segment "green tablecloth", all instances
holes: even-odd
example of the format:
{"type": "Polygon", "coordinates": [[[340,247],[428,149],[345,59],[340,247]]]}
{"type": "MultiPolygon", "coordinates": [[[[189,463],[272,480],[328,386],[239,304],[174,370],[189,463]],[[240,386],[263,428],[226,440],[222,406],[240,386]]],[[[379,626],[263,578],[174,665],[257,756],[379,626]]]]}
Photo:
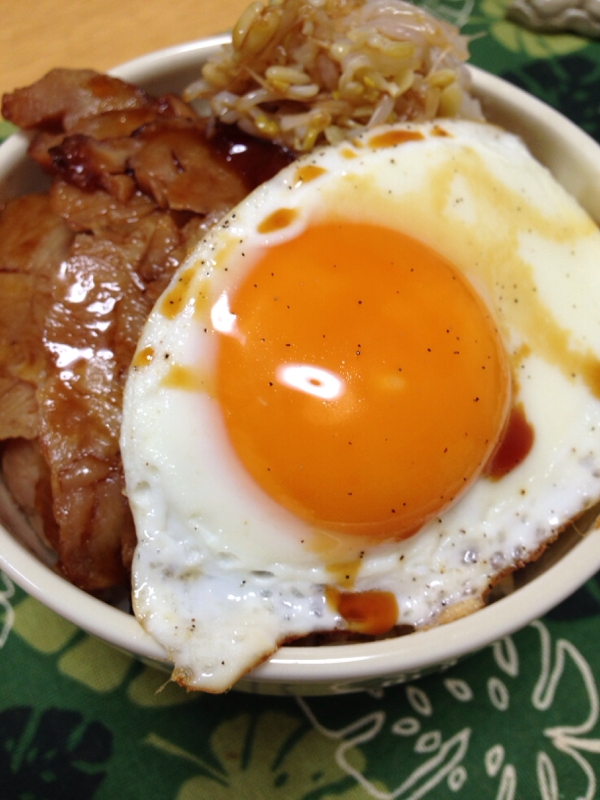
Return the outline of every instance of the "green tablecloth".
{"type": "MultiPolygon", "coordinates": [[[[250,696],[235,692],[219,697],[192,695],[165,681],[166,676],[88,636],[29,597],[0,573],[0,799],[192,800],[196,798],[368,799],[467,798],[569,800],[600,797],[600,738],[599,703],[600,661],[600,575],[542,620],[440,674],[382,691],[340,697],[299,699],[250,696]]],[[[437,7],[448,17],[467,22],[463,30],[472,36],[472,62],[537,94],[600,140],[600,43],[571,36],[537,36],[505,21],[505,0],[448,0],[437,7]]]]}

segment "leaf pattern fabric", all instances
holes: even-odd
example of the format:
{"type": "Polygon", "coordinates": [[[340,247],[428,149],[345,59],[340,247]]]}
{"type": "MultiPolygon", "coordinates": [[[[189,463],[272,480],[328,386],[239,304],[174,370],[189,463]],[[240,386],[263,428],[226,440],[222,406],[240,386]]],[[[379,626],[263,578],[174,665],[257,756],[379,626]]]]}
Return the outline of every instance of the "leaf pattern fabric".
{"type": "MultiPolygon", "coordinates": [[[[544,618],[445,671],[408,684],[373,687],[359,693],[317,698],[263,697],[232,692],[219,697],[189,694],[168,681],[168,675],[145,665],[77,629],[26,594],[0,572],[0,800],[89,800],[226,800],[311,800],[339,798],[346,800],[464,800],[476,797],[504,800],[599,798],[600,765],[600,576],[594,578],[544,618]]],[[[472,62],[543,99],[600,141],[600,43],[569,35],[541,36],[506,21],[507,0],[423,0],[424,6],[460,25],[471,38],[472,62]]],[[[0,137],[8,136],[12,129],[3,122],[0,137]]]]}

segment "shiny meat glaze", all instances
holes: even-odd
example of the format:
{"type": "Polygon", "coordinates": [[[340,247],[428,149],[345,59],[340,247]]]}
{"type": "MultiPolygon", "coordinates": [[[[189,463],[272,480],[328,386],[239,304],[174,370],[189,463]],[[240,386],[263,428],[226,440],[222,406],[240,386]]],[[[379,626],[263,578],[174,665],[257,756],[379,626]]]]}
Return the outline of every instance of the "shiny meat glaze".
{"type": "Polygon", "coordinates": [[[126,584],[136,537],[124,489],[119,445],[122,388],[141,328],[155,301],[190,246],[198,240],[213,221],[291,159],[288,153],[263,142],[255,144],[266,158],[259,171],[252,141],[242,135],[243,142],[222,132],[208,136],[205,122],[177,97],[152,98],[140,88],[90,70],[54,70],[35,84],[3,97],[3,116],[33,134],[28,154],[54,177],[49,196],[17,199],[0,212],[0,251],[0,294],[3,306],[20,312],[1,315],[0,362],[0,438],[4,440],[3,467],[12,494],[58,554],[60,567],[70,581],[91,592],[126,584]]]}

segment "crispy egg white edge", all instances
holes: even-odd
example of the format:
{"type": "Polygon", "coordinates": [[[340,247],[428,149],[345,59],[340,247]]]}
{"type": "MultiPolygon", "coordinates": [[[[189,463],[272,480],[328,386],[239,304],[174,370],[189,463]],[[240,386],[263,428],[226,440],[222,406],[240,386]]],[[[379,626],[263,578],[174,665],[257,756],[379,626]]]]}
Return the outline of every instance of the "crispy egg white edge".
{"type": "MultiPolygon", "coordinates": [[[[345,542],[306,547],[307,527],[268,498],[253,483],[230,450],[217,402],[209,390],[204,392],[167,390],[160,384],[173,363],[194,366],[201,352],[209,372],[214,359],[214,339],[190,302],[172,322],[161,313],[158,303],[144,330],[138,349],[152,345],[156,354],[151,364],[131,371],[125,393],[122,448],[129,497],[140,538],[133,567],[134,605],[141,622],[166,648],[187,684],[219,692],[272,651],[284,639],[316,630],[332,630],[343,623],[323,600],[323,585],[333,581],[324,563],[352,561],[364,545],[345,542]]],[[[217,264],[227,249],[250,269],[252,251],[292,236],[333,202],[343,215],[391,224],[400,207],[405,210],[403,225],[416,224],[416,234],[456,261],[472,251],[444,240],[445,229],[478,230],[477,241],[495,248],[503,241],[503,223],[495,212],[492,220],[459,168],[474,153],[486,163],[490,177],[551,221],[586,215],[514,137],[486,124],[445,122],[448,138],[437,138],[431,125],[406,127],[423,131],[426,139],[371,151],[366,143],[373,133],[350,145],[319,151],[291,165],[253,193],[213,229],[182,266],[171,285],[193,264],[197,271],[188,295],[207,291],[203,277],[211,275],[210,304],[224,293],[230,274],[217,264]],[[455,162],[457,172],[446,190],[443,227],[438,216],[428,228],[425,212],[404,206],[401,199],[421,190],[427,196],[431,173],[447,162],[455,162]],[[288,228],[262,236],[256,232],[258,223],[282,206],[298,209],[299,216],[288,228]],[[295,178],[302,163],[324,166],[326,173],[300,185],[295,178]],[[380,198],[380,203],[357,202],[358,193],[380,198]],[[383,169],[374,171],[375,158],[383,169]]],[[[580,379],[571,379],[534,352],[520,362],[518,396],[535,428],[535,444],[523,463],[498,482],[480,479],[460,501],[406,542],[371,545],[361,563],[353,590],[390,590],[397,596],[401,621],[421,628],[431,624],[443,609],[469,597],[481,595],[494,578],[535,552],[567,523],[600,497],[600,405],[580,379]]],[[[570,283],[568,296],[555,284],[565,280],[549,262],[544,239],[527,232],[519,246],[520,257],[528,259],[547,303],[573,337],[600,353],[599,315],[591,315],[587,281],[598,284],[596,273],[578,257],[581,251],[597,265],[600,260],[600,236],[597,232],[569,245],[571,263],[577,263],[583,292],[570,283]],[[568,308],[574,304],[587,313],[572,314],[568,308]]],[[[494,291],[476,271],[470,276],[490,305],[499,303],[494,291]]],[[[504,332],[508,350],[516,350],[523,342],[507,325],[504,332]]],[[[499,306],[495,313],[504,318],[508,309],[499,306]]]]}

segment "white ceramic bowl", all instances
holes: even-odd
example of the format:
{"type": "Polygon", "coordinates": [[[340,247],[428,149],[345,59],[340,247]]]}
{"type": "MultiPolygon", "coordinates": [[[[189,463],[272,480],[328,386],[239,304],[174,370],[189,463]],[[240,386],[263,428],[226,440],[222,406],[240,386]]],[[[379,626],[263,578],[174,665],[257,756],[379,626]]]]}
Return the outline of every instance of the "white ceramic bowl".
{"type": "MultiPolygon", "coordinates": [[[[472,615],[439,628],[381,642],[319,647],[283,647],[263,665],[253,670],[234,687],[247,692],[278,694],[321,694],[351,692],[405,681],[448,665],[527,624],[560,602],[600,569],[600,530],[594,528],[584,535],[569,530],[538,562],[517,574],[516,589],[511,594],[472,615]]],[[[0,485],[0,512],[5,524],[0,529],[0,568],[27,592],[80,627],[123,650],[168,669],[165,652],[138,624],[135,618],[88,595],[68,583],[51,568],[51,557],[34,537],[0,485]]],[[[489,74],[473,68],[474,85],[489,119],[522,136],[536,157],[548,166],[558,179],[582,203],[596,220],[600,220],[600,147],[581,130],[541,102],[489,74]]],[[[221,36],[170,48],[139,58],[114,70],[114,74],[158,93],[180,90],[197,77],[200,63],[229,37],[221,36]]],[[[25,159],[27,139],[18,133],[0,147],[0,201],[44,185],[39,170],[25,159]]]]}

